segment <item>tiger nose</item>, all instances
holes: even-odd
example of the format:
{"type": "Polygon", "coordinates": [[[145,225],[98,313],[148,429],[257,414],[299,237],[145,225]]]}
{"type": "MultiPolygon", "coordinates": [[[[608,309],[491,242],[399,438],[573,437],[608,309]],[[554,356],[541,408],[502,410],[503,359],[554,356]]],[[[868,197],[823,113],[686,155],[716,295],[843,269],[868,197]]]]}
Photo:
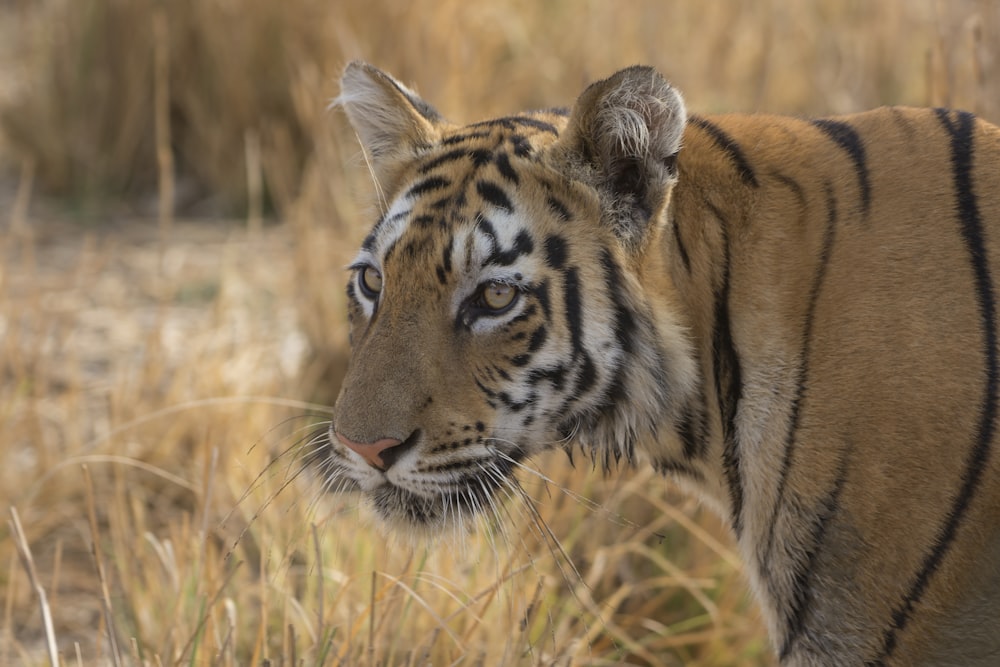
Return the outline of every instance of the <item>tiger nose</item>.
{"type": "Polygon", "coordinates": [[[360,455],[370,466],[383,471],[387,470],[399,457],[405,448],[400,446],[404,443],[397,438],[385,438],[369,443],[363,443],[355,442],[337,431],[336,436],[340,443],[360,455]]]}

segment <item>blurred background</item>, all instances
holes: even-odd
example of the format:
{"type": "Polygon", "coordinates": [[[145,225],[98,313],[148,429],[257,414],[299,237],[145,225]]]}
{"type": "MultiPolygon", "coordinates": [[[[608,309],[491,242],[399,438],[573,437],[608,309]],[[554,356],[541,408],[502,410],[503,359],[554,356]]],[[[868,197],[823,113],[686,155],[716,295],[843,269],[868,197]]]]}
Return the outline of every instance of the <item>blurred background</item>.
{"type": "Polygon", "coordinates": [[[1000,121],[1000,4],[989,0],[732,0],[674,1],[524,0],[469,2],[453,0],[0,0],[0,504],[7,520],[0,530],[0,664],[47,664],[51,651],[67,664],[542,665],[767,665],[773,661],[729,536],[713,516],[644,469],[605,477],[559,454],[535,462],[553,481],[524,480],[533,504],[511,503],[507,522],[440,546],[418,547],[380,535],[354,497],[324,497],[309,475],[300,475],[295,453],[334,399],[345,362],[344,266],[372,219],[367,171],[341,113],[327,109],[345,62],[361,57],[397,75],[451,119],[465,122],[524,108],[570,105],[586,84],[632,63],[653,64],[681,89],[691,110],[828,115],[888,104],[957,106],[1000,121]]]}

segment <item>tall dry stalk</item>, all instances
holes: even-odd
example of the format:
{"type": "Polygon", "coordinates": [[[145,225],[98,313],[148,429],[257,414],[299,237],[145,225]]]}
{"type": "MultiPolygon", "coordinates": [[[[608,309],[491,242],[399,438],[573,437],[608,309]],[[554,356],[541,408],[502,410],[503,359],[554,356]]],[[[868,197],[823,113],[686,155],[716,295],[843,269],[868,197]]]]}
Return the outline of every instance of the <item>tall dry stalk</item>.
{"type": "Polygon", "coordinates": [[[158,180],[158,216],[160,235],[160,270],[162,271],[166,246],[173,227],[175,187],[173,150],[171,144],[170,99],[170,38],[168,17],[163,5],[157,5],[153,11],[152,19],[153,23],[154,57],[153,78],[154,106],[154,123],[158,180]]]}

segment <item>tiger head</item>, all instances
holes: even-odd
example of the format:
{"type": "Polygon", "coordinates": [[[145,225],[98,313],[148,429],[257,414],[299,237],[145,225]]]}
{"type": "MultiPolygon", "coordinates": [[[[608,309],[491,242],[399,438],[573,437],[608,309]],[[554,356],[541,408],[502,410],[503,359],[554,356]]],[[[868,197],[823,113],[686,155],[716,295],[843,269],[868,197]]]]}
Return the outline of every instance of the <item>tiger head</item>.
{"type": "Polygon", "coordinates": [[[386,526],[430,535],[465,524],[481,512],[494,513],[502,498],[516,491],[515,474],[524,459],[549,448],[582,444],[600,465],[643,458],[656,463],[660,450],[674,446],[675,429],[697,384],[696,367],[682,321],[670,305],[674,297],[658,239],[664,232],[686,114],[680,95],[651,68],[632,67],[587,88],[572,110],[523,113],[467,125],[452,125],[404,85],[370,65],[355,62],[346,67],[338,100],[359,138],[372,171],[381,213],[352,264],[348,288],[352,355],[321,457],[328,485],[363,491],[386,526]]]}

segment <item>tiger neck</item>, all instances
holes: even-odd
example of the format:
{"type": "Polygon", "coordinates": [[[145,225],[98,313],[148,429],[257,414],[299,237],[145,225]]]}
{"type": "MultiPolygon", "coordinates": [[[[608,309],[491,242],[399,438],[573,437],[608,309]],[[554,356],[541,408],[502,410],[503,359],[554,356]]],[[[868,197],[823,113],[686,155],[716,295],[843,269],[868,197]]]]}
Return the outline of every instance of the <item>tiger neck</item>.
{"type": "Polygon", "coordinates": [[[647,463],[692,487],[725,518],[739,516],[739,499],[733,492],[736,409],[740,394],[740,363],[730,319],[731,249],[753,204],[753,193],[741,187],[725,169],[703,164],[696,152],[686,159],[682,150],[678,164],[680,176],[658,226],[637,263],[625,271],[636,280],[627,287],[622,305],[629,310],[635,329],[623,368],[605,393],[610,398],[581,423],[577,423],[579,439],[589,447],[595,460],[607,467],[621,460],[647,463]]]}
{"type": "Polygon", "coordinates": [[[633,329],[622,368],[605,393],[612,398],[580,424],[579,439],[589,447],[595,460],[607,468],[620,461],[648,463],[659,471],[691,484],[725,516],[730,508],[723,461],[724,415],[736,408],[725,400],[733,391],[718,393],[719,385],[728,390],[738,379],[738,366],[729,355],[715,355],[715,346],[732,349],[728,335],[712,334],[719,329],[728,333],[728,321],[717,322],[727,309],[704,305],[726,300],[726,294],[717,294],[727,277],[716,275],[717,262],[698,263],[691,260],[691,252],[725,253],[721,239],[708,234],[693,236],[686,245],[675,229],[678,202],[684,204],[684,191],[674,195],[659,229],[655,231],[640,260],[625,271],[635,278],[620,306],[628,309],[633,329]]]}
{"type": "MultiPolygon", "coordinates": [[[[669,437],[660,437],[659,459],[651,457],[658,470],[675,473],[726,519],[740,516],[740,498],[733,493],[735,469],[736,413],[741,390],[741,364],[732,324],[733,302],[731,295],[733,248],[753,203],[753,192],[733,183],[731,174],[710,169],[705,164],[689,165],[681,152],[680,179],[671,197],[656,252],[650,252],[642,270],[645,280],[656,275],[662,284],[656,310],[669,312],[685,337],[694,380],[681,405],[671,414],[669,437]],[[688,171],[697,171],[697,181],[688,171]],[[728,193],[724,198],[714,193],[728,193]]],[[[668,342],[672,334],[670,327],[660,327],[659,340],[668,342]]],[[[738,536],[742,526],[733,525],[738,536]]]]}

